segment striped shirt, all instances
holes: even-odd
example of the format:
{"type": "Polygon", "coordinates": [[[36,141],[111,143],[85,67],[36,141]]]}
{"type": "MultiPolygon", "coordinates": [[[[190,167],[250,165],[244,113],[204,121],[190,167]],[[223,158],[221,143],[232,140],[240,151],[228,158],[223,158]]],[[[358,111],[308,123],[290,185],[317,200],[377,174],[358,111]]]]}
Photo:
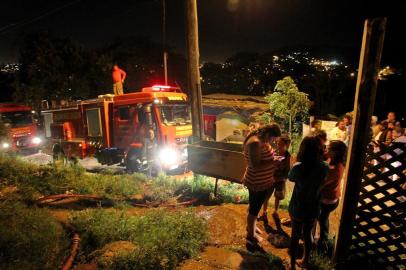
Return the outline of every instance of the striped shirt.
{"type": "Polygon", "coordinates": [[[262,191],[268,189],[272,186],[273,182],[273,173],[276,167],[276,162],[274,162],[274,153],[270,145],[266,143],[258,142],[260,145],[260,164],[257,168],[253,168],[250,164],[249,159],[249,152],[248,147],[244,146],[244,155],[247,165],[246,170],[244,176],[242,180],[243,184],[249,189],[253,191],[262,191]]]}

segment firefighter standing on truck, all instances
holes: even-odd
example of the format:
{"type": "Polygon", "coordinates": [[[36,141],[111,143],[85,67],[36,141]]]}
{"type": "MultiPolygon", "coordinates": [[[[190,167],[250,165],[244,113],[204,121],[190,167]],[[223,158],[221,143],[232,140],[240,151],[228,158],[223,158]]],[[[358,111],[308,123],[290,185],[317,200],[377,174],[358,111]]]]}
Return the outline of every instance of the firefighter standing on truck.
{"type": "Polygon", "coordinates": [[[126,77],[126,72],[120,68],[119,68],[117,64],[114,64],[112,73],[113,85],[113,91],[115,95],[122,95],[123,93],[123,84],[126,77]]]}

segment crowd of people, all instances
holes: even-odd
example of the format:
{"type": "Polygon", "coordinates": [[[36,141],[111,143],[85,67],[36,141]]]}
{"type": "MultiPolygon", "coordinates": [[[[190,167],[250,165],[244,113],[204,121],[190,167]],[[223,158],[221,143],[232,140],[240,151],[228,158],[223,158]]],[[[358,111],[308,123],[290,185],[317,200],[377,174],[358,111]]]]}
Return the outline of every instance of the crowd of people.
{"type": "Polygon", "coordinates": [[[290,168],[290,154],[288,150],[290,143],[289,136],[281,134],[281,130],[277,124],[263,126],[251,131],[245,139],[244,144],[244,155],[247,162],[247,166],[243,181],[249,192],[249,207],[247,219],[247,227],[246,248],[251,251],[261,251],[262,232],[257,225],[257,219],[267,221],[268,203],[272,194],[276,198],[272,215],[275,221],[280,221],[278,212],[279,202],[285,198],[286,192],[286,180],[291,181],[295,183],[289,206],[289,211],[292,227],[291,239],[290,243],[291,269],[296,269],[296,265],[304,267],[309,263],[310,253],[314,246],[321,250],[326,249],[329,232],[329,214],[337,208],[341,194],[341,181],[344,171],[347,147],[345,143],[345,137],[340,137],[344,140],[332,140],[326,148],[327,133],[320,129],[316,129],[302,140],[297,157],[297,162],[290,168]],[[296,261],[300,237],[304,240],[304,251],[302,260],[296,261]],[[321,234],[316,245],[315,241],[315,227],[318,222],[321,234]],[[258,216],[262,208],[262,216],[258,216]]]}
{"type": "MultiPolygon", "coordinates": [[[[294,187],[288,209],[292,226],[290,242],[291,269],[296,269],[296,264],[304,268],[309,262],[311,250],[315,248],[323,252],[327,251],[329,230],[329,216],[338,206],[341,195],[341,182],[343,177],[348,146],[352,132],[352,118],[347,115],[338,121],[336,127],[328,133],[321,129],[321,124],[318,120],[311,123],[311,131],[303,139],[300,145],[295,164],[291,168],[290,164],[291,156],[288,149],[291,142],[288,136],[281,133],[280,127],[276,124],[272,124],[259,127],[252,127],[243,142],[244,155],[247,165],[242,181],[249,191],[249,206],[247,218],[247,225],[246,248],[251,251],[263,251],[260,243],[263,239],[261,236],[262,232],[257,225],[257,219],[268,223],[268,205],[270,197],[274,194],[275,202],[272,216],[276,224],[280,221],[278,211],[280,201],[284,199],[286,194],[286,184],[288,180],[294,182],[294,187]],[[302,259],[297,261],[298,244],[300,239],[304,240],[304,250],[302,259]],[[319,237],[316,244],[316,229],[319,224],[319,237]],[[258,216],[262,208],[262,215],[258,216]]],[[[393,141],[404,141],[405,136],[404,131],[396,120],[395,112],[389,112],[386,120],[378,123],[375,116],[371,124],[371,135],[372,141],[377,141],[382,144],[389,144],[393,141]]]]}
{"type": "Polygon", "coordinates": [[[396,114],[393,112],[389,112],[386,119],[378,123],[378,119],[375,117],[372,118],[371,123],[372,136],[372,140],[378,144],[390,145],[393,142],[405,142],[405,129],[401,126],[400,122],[396,120],[396,114]]]}
{"type": "MultiPolygon", "coordinates": [[[[405,129],[401,126],[400,122],[396,120],[396,116],[395,112],[389,112],[386,119],[379,122],[377,116],[372,116],[371,121],[371,141],[381,145],[390,145],[394,141],[404,140],[405,136],[405,129]]],[[[337,121],[336,127],[331,130],[328,134],[328,140],[338,140],[344,142],[348,147],[352,131],[352,119],[351,115],[346,115],[337,121]]],[[[313,120],[310,126],[311,127],[310,132],[320,131],[322,128],[321,121],[317,120],[313,120]]]]}

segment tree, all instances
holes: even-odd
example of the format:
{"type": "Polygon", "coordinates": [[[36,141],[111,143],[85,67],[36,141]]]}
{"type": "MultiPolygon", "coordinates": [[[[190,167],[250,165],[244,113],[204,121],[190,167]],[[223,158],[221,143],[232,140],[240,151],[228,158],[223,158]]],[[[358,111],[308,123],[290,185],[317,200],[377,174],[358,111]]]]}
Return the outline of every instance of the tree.
{"type": "Polygon", "coordinates": [[[300,92],[298,88],[292,78],[288,76],[278,81],[274,89],[273,93],[268,94],[265,98],[269,103],[271,112],[268,116],[274,119],[281,119],[285,125],[288,123],[288,131],[290,136],[292,136],[292,125],[297,124],[307,116],[311,103],[306,93],[300,92]]]}
{"type": "MultiPolygon", "coordinates": [[[[127,72],[127,76],[124,87],[124,90],[136,91],[144,87],[156,84],[165,84],[164,75],[163,62],[162,45],[151,40],[150,38],[142,36],[129,36],[131,37],[120,38],[115,40],[102,49],[99,53],[100,57],[105,62],[102,66],[104,74],[104,78],[108,79],[110,89],[111,87],[111,72],[112,64],[116,63],[127,72]],[[110,63],[109,66],[105,63],[110,63]]],[[[168,56],[168,84],[178,86],[187,91],[186,73],[187,69],[186,60],[182,55],[176,54],[170,47],[167,48],[168,56]]]]}
{"type": "Polygon", "coordinates": [[[26,37],[20,50],[20,60],[21,66],[17,81],[16,91],[14,95],[15,100],[24,102],[39,111],[41,107],[41,101],[45,99],[55,100],[85,98],[89,96],[92,86],[86,75],[88,71],[89,63],[91,59],[83,47],[70,39],[59,38],[46,33],[39,33],[41,34],[30,35],[26,37]]]}
{"type": "MultiPolygon", "coordinates": [[[[48,33],[41,33],[27,36],[20,49],[20,58],[21,68],[17,77],[16,90],[14,94],[14,99],[29,105],[39,112],[42,100],[72,100],[94,98],[98,95],[112,92],[112,83],[111,74],[113,63],[118,63],[127,73],[127,78],[125,84],[125,92],[132,92],[154,84],[163,84],[162,46],[144,37],[131,37],[118,39],[98,51],[90,50],[70,39],[54,36],[48,33]]],[[[172,52],[169,47],[169,84],[184,87],[186,83],[186,61],[184,57],[172,52]]]]}

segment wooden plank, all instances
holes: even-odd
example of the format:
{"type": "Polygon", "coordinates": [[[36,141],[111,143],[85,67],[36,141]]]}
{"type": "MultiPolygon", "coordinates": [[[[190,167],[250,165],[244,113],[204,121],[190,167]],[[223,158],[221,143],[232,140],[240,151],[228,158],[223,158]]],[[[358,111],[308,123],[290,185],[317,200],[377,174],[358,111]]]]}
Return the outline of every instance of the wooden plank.
{"type": "Polygon", "coordinates": [[[360,58],[354,106],[354,114],[353,133],[350,144],[347,159],[348,161],[345,173],[346,177],[344,181],[345,189],[341,211],[339,229],[335,245],[334,256],[335,261],[339,263],[346,260],[351,243],[359,196],[361,188],[362,175],[364,169],[367,145],[370,141],[370,120],[372,115],[375,102],[378,74],[380,67],[380,62],[383,46],[386,23],[386,18],[378,18],[370,20],[366,20],[364,26],[364,30],[360,58]]]}
{"type": "Polygon", "coordinates": [[[242,152],[232,151],[217,148],[205,147],[198,144],[191,145],[188,145],[188,167],[195,173],[213,177],[238,183],[240,183],[245,171],[246,166],[243,154],[242,152]]]}

